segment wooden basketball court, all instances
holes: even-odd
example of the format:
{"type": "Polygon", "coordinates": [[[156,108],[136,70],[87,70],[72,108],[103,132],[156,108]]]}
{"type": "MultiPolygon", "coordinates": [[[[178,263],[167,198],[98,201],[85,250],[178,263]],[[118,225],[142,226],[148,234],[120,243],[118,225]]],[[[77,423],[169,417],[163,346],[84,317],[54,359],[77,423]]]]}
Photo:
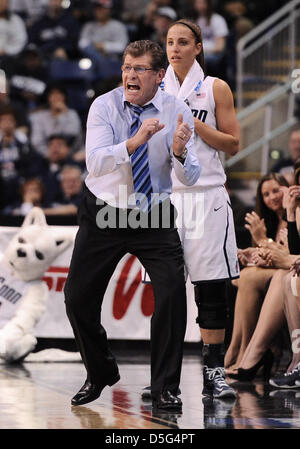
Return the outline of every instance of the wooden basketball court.
{"type": "Polygon", "coordinates": [[[150,402],[146,402],[141,399],[142,388],[148,385],[150,380],[150,366],[145,360],[136,358],[131,363],[128,359],[119,361],[121,380],[111,388],[106,387],[99,399],[84,406],[72,407],[70,400],[85,381],[85,369],[81,362],[57,362],[47,363],[25,362],[21,365],[12,365],[0,364],[0,429],[170,429],[203,429],[207,428],[222,429],[283,429],[300,428],[300,389],[290,390],[276,390],[259,380],[251,383],[233,383],[238,394],[235,401],[216,400],[202,397],[202,369],[199,356],[187,355],[184,359],[181,384],[183,407],[182,413],[154,413],[150,402]]]}

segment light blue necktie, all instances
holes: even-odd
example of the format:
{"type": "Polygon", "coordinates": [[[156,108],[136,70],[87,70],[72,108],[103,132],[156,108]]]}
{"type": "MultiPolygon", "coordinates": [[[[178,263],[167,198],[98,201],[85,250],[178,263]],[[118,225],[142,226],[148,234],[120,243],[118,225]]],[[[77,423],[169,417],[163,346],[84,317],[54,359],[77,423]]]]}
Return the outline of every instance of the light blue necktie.
{"type": "MultiPolygon", "coordinates": [[[[136,149],[130,157],[132,169],[134,189],[136,194],[136,205],[144,212],[150,212],[151,208],[151,194],[153,193],[149,168],[148,151],[148,145],[147,142],[136,149]]],[[[128,104],[133,114],[133,121],[130,130],[130,137],[133,137],[141,126],[140,115],[146,107],[144,107],[128,104]]]]}

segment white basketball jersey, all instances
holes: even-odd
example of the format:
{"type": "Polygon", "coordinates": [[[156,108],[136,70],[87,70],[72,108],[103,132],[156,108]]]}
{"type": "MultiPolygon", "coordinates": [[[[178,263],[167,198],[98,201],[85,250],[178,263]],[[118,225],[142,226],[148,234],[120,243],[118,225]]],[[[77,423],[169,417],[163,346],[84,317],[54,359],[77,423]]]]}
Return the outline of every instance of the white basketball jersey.
{"type": "MultiPolygon", "coordinates": [[[[226,176],[221,162],[219,156],[219,152],[215,149],[207,144],[195,133],[194,137],[195,147],[195,152],[202,168],[201,174],[196,183],[192,186],[190,188],[195,188],[196,186],[205,187],[212,187],[223,186],[226,181],[226,176]]],[[[199,84],[185,100],[190,108],[194,116],[210,127],[217,129],[215,110],[215,102],[213,92],[213,85],[216,78],[208,76],[204,78],[204,79],[199,88],[199,84]]],[[[182,184],[176,176],[173,169],[172,174],[173,190],[185,189],[189,189],[189,187],[182,184]]],[[[166,85],[165,89],[168,93],[168,86],[166,85]]]]}

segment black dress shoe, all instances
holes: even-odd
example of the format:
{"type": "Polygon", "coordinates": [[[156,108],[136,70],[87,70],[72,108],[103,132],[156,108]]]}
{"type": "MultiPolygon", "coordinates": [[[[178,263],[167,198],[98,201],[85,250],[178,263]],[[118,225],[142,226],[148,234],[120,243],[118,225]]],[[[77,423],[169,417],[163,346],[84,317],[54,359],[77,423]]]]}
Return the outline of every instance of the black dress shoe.
{"type": "Polygon", "coordinates": [[[111,386],[113,385],[120,380],[120,376],[118,373],[112,380],[106,383],[98,384],[91,383],[91,382],[87,380],[75,396],[72,398],[71,403],[73,406],[86,404],[97,399],[100,395],[105,386],[111,386]]]}
{"type": "Polygon", "coordinates": [[[171,392],[167,390],[163,392],[158,396],[152,399],[152,402],[153,408],[163,410],[181,410],[182,408],[182,403],[181,399],[171,393],[171,392]]]}
{"type": "MultiPolygon", "coordinates": [[[[152,399],[151,388],[152,387],[148,386],[143,388],[141,396],[143,401],[144,400],[147,401],[152,399]]],[[[178,390],[177,394],[178,396],[181,395],[181,391],[179,387],[178,390]]]]}

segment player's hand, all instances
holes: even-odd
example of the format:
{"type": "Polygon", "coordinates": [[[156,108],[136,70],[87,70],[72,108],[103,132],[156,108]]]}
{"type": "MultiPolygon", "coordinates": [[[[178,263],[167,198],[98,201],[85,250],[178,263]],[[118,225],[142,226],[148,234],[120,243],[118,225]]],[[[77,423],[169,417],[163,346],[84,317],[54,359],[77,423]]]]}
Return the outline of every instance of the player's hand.
{"type": "Polygon", "coordinates": [[[179,113],[178,117],[176,129],[174,134],[172,148],[173,148],[173,152],[175,156],[181,156],[183,153],[186,145],[190,138],[192,134],[192,130],[186,122],[183,122],[183,115],[179,113]]]}

